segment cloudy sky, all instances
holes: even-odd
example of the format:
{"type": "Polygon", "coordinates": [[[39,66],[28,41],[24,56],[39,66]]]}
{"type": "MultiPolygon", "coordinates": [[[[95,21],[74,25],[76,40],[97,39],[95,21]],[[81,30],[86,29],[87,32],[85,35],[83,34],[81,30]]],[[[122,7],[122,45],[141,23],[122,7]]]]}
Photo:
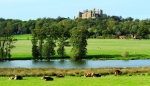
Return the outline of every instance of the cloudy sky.
{"type": "Polygon", "coordinates": [[[135,19],[141,19],[139,20],[150,18],[150,4],[149,6],[150,0],[0,0],[0,18],[4,18],[7,19],[9,18],[14,19],[27,20],[32,19],[34,20],[38,18],[42,18],[46,17],[57,18],[58,16],[65,17],[69,17],[73,19],[75,15],[76,16],[77,16],[79,11],[83,12],[82,11],[87,9],[91,10],[95,8],[96,9],[102,9],[105,14],[112,16],[112,15],[121,16],[124,18],[131,17],[135,19]]]}

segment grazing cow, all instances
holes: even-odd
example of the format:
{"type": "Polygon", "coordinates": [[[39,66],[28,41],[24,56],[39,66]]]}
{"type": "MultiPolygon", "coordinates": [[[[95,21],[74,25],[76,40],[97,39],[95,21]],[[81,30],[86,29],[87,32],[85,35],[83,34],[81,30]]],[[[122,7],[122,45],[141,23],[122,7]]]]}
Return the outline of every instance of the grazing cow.
{"type": "Polygon", "coordinates": [[[11,77],[10,76],[9,80],[22,80],[23,78],[23,77],[19,75],[16,75],[11,77]]]}
{"type": "Polygon", "coordinates": [[[52,77],[48,76],[44,76],[40,79],[42,79],[46,81],[52,81],[54,79],[52,77]]]}
{"type": "Polygon", "coordinates": [[[14,76],[13,76],[8,79],[10,80],[14,80],[14,76]]]}
{"type": "Polygon", "coordinates": [[[92,77],[93,75],[93,73],[87,73],[87,74],[83,76],[87,77],[92,77]]]}
{"type": "Polygon", "coordinates": [[[96,73],[93,73],[93,77],[101,77],[101,75],[96,73]]]}
{"type": "Polygon", "coordinates": [[[87,77],[101,77],[101,75],[96,73],[87,73],[87,74],[83,76],[87,77]]]}
{"type": "Polygon", "coordinates": [[[119,36],[120,39],[124,39],[126,37],[124,36],[119,36]]]}
{"type": "Polygon", "coordinates": [[[121,75],[123,73],[119,70],[115,70],[115,75],[121,75]]]}
{"type": "Polygon", "coordinates": [[[63,78],[65,77],[61,74],[60,74],[55,77],[57,78],[63,78]]]}

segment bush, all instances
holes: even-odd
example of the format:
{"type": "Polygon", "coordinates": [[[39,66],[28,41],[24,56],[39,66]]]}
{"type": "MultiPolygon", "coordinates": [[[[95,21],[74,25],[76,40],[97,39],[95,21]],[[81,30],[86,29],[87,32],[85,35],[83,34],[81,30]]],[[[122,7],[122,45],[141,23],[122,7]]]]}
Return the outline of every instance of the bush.
{"type": "Polygon", "coordinates": [[[129,56],[129,52],[126,51],[122,53],[123,58],[124,57],[128,57],[129,56]]]}

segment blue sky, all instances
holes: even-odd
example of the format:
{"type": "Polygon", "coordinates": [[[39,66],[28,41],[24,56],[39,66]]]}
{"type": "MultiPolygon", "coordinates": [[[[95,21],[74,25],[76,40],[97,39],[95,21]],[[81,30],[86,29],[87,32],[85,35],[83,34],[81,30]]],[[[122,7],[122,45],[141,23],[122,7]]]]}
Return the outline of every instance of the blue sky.
{"type": "Polygon", "coordinates": [[[96,9],[102,9],[105,14],[112,16],[112,15],[121,16],[124,18],[131,17],[135,19],[141,19],[139,20],[150,18],[150,4],[149,6],[150,0],[0,0],[0,17],[3,18],[7,19],[9,18],[14,19],[27,20],[32,19],[34,20],[38,18],[42,18],[46,17],[57,18],[58,16],[65,17],[69,17],[72,19],[75,17],[73,16],[77,16],[79,11],[83,11],[83,10],[87,9],[91,10],[95,8],[96,9]]]}

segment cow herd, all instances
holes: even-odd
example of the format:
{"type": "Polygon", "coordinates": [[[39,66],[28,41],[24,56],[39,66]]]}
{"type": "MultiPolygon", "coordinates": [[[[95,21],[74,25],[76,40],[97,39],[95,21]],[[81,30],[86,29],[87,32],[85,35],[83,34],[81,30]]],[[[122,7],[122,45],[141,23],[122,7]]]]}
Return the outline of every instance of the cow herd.
{"type": "Polygon", "coordinates": [[[23,78],[23,77],[19,75],[15,75],[11,77],[10,76],[9,80],[22,80],[23,78]]]}
{"type": "MultiPolygon", "coordinates": [[[[85,77],[101,77],[101,74],[95,73],[88,73],[83,76],[85,77]]],[[[15,75],[11,77],[10,76],[9,80],[23,80],[23,76],[19,75],[15,75]]],[[[47,81],[53,81],[54,79],[50,76],[42,76],[41,79],[47,81]]],[[[114,73],[116,76],[121,75],[123,73],[119,70],[115,70],[114,73]]],[[[55,76],[57,77],[55,78],[64,78],[64,75],[60,74],[55,76]]]]}

